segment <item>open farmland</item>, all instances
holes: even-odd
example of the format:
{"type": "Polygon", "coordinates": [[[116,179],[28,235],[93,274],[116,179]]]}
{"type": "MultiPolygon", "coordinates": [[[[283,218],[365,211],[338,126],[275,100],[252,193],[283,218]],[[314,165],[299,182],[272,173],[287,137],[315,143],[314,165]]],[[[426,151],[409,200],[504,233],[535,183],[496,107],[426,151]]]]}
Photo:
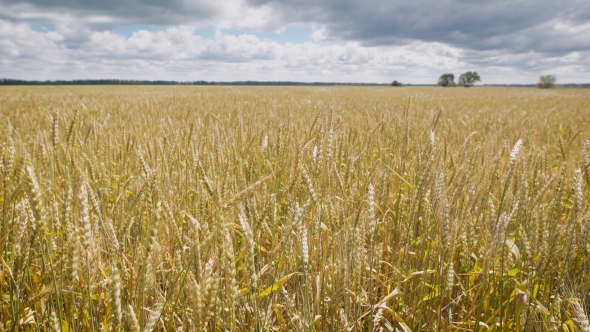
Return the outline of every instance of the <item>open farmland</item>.
{"type": "Polygon", "coordinates": [[[475,330],[488,331],[590,331],[587,306],[590,302],[590,90],[563,89],[292,87],[74,87],[0,87],[1,211],[0,330],[120,331],[434,331],[475,330]]]}

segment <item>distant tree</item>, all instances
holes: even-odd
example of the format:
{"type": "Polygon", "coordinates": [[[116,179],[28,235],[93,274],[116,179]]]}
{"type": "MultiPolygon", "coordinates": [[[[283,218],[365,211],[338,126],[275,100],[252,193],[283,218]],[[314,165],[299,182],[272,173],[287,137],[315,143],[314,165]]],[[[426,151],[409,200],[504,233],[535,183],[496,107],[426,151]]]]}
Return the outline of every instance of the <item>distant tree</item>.
{"type": "Polygon", "coordinates": [[[458,83],[459,86],[469,87],[473,85],[475,82],[479,82],[482,80],[481,79],[477,72],[472,72],[468,71],[463,74],[460,75],[458,83]]]}
{"type": "Polygon", "coordinates": [[[554,75],[543,75],[539,77],[539,81],[536,85],[537,88],[553,88],[555,85],[556,80],[556,76],[554,75]]]}
{"type": "Polygon", "coordinates": [[[394,80],[391,84],[391,86],[397,87],[402,86],[402,83],[397,81],[398,80],[394,80]]]}
{"type": "Polygon", "coordinates": [[[446,73],[442,75],[441,75],[439,79],[437,84],[438,86],[449,87],[454,87],[455,85],[454,78],[454,74],[450,73],[446,73]]]}

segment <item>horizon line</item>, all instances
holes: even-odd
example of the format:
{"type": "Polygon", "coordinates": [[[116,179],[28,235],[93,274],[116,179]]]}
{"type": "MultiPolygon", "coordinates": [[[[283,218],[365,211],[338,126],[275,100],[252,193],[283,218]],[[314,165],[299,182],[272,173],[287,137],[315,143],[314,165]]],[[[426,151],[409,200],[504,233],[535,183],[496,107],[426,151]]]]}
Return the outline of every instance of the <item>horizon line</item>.
{"type": "MultiPolygon", "coordinates": [[[[312,82],[290,81],[266,81],[248,80],[226,81],[209,81],[201,80],[187,81],[165,80],[146,80],[124,79],[84,79],[62,80],[28,80],[5,78],[0,78],[0,85],[247,85],[270,86],[391,86],[391,83],[342,82],[312,82]]],[[[520,84],[504,83],[502,84],[484,84],[474,85],[473,87],[497,86],[502,87],[535,87],[537,84],[520,84]]],[[[577,87],[590,88],[590,83],[564,83],[555,85],[558,87],[577,87]]],[[[401,82],[403,86],[437,86],[437,84],[423,84],[405,83],[401,82]]]]}

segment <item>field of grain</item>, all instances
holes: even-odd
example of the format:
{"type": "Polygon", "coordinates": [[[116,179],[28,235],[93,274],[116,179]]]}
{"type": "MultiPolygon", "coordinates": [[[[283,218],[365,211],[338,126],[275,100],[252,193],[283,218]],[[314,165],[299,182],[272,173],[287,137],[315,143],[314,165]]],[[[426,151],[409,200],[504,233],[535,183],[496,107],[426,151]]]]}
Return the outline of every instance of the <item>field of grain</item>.
{"type": "Polygon", "coordinates": [[[0,235],[0,331],[585,331],[589,331],[590,277],[590,90],[562,89],[315,87],[140,87],[63,86],[57,87],[0,87],[0,203],[2,211],[0,235]]]}

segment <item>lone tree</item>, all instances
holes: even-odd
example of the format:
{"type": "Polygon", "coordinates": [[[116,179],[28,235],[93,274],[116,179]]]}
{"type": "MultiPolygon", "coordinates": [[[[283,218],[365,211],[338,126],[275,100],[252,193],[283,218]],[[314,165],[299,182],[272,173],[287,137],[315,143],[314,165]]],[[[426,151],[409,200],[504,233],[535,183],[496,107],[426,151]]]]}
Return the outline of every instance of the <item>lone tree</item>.
{"type": "Polygon", "coordinates": [[[402,83],[397,81],[398,80],[394,80],[391,84],[391,86],[397,87],[402,86],[402,83]]]}
{"type": "Polygon", "coordinates": [[[555,85],[556,80],[556,76],[554,75],[543,75],[539,77],[539,82],[536,84],[537,88],[553,88],[555,85]]]}
{"type": "Polygon", "coordinates": [[[482,80],[481,79],[477,72],[473,72],[469,71],[462,74],[460,75],[458,85],[461,86],[468,87],[472,86],[475,82],[479,82],[482,80]]]}
{"type": "Polygon", "coordinates": [[[441,75],[439,79],[437,84],[438,86],[449,87],[455,87],[454,76],[452,73],[446,73],[442,75],[441,75]]]}

